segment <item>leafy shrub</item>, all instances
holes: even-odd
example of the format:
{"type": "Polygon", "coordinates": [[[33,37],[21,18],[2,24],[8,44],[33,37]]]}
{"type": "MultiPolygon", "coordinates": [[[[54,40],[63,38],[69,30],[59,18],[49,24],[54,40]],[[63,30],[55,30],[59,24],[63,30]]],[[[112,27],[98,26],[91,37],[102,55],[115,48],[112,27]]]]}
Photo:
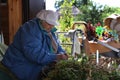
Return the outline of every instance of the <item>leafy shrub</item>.
{"type": "Polygon", "coordinates": [[[44,79],[47,80],[120,80],[120,76],[119,74],[120,72],[115,70],[115,68],[111,69],[107,68],[104,66],[101,67],[99,64],[99,66],[91,63],[90,57],[89,59],[87,56],[84,56],[82,57],[78,60],[74,60],[72,59],[64,61],[61,61],[56,64],[55,69],[49,72],[47,78],[44,79]]]}

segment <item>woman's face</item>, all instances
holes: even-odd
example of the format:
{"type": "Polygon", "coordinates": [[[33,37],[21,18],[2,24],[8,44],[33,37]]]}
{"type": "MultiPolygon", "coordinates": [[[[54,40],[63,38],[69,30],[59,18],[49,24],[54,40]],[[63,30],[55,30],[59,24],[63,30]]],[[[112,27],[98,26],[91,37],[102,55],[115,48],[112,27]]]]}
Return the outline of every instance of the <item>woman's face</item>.
{"type": "Polygon", "coordinates": [[[48,32],[52,31],[50,30],[55,26],[53,25],[52,25],[44,21],[42,23],[44,29],[48,32]]]}

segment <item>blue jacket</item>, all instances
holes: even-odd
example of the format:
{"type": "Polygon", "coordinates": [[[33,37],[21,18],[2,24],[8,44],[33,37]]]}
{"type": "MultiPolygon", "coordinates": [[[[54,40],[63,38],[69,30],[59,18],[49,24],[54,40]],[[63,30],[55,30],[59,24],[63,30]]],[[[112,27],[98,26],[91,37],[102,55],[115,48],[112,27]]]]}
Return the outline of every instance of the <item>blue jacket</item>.
{"type": "MultiPolygon", "coordinates": [[[[41,71],[42,68],[46,65],[56,60],[56,53],[53,53],[51,50],[51,41],[47,33],[41,26],[40,22],[38,18],[35,18],[23,24],[18,30],[15,36],[12,44],[10,45],[9,46],[2,61],[2,63],[10,69],[19,79],[20,80],[36,80],[37,78],[37,77],[41,71]]],[[[54,30],[51,30],[53,36],[57,42],[58,44],[58,49],[57,53],[65,53],[65,51],[63,50],[58,42],[57,38],[55,37],[54,30]]]]}

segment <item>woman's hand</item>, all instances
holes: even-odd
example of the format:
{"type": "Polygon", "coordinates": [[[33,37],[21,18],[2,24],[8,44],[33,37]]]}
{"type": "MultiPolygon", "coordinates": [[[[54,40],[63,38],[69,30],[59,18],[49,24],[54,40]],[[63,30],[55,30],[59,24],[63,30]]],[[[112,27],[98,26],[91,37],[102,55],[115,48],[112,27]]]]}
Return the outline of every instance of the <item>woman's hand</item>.
{"type": "Polygon", "coordinates": [[[60,60],[67,60],[68,59],[68,55],[66,54],[57,54],[57,58],[58,62],[60,60]]]}

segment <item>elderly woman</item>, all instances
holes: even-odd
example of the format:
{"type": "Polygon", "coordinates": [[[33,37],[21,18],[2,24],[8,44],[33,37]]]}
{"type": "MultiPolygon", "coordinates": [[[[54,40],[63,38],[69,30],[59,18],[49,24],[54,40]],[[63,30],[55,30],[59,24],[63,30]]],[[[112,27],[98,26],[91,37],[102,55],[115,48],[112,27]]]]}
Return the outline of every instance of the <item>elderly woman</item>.
{"type": "Polygon", "coordinates": [[[49,64],[54,62],[56,61],[63,60],[67,60],[68,58],[68,56],[67,55],[58,42],[57,38],[55,35],[56,28],[53,26],[57,26],[58,24],[57,19],[58,21],[58,16],[56,12],[49,10],[41,10],[37,15],[37,17],[31,20],[30,20],[22,25],[17,32],[12,43],[9,46],[2,61],[3,65],[5,65],[12,73],[16,75],[19,80],[37,80],[39,75],[41,74],[43,68],[49,64]]]}

